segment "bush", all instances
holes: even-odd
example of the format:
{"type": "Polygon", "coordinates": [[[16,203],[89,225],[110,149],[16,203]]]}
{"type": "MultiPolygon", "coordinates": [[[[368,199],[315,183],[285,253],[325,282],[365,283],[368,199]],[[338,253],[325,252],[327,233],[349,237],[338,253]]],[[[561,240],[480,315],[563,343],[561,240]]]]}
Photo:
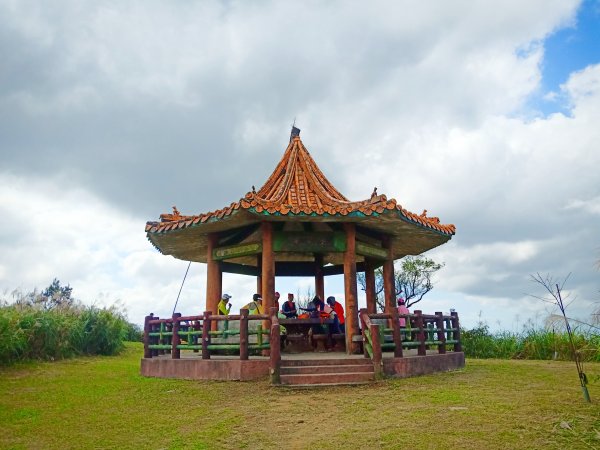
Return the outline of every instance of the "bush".
{"type": "Polygon", "coordinates": [[[126,325],[124,340],[128,342],[143,342],[143,329],[139,325],[128,322],[126,325]]]}
{"type": "MultiPolygon", "coordinates": [[[[555,332],[551,330],[543,329],[527,328],[521,333],[517,333],[505,331],[495,333],[491,333],[487,324],[481,323],[475,328],[470,330],[461,330],[461,337],[462,345],[466,356],[474,358],[527,359],[551,360],[549,359],[572,360],[572,352],[569,337],[566,332],[555,332]]],[[[573,338],[574,345],[582,361],[600,361],[600,337],[596,334],[586,334],[575,331],[573,338]]]]}
{"type": "Polygon", "coordinates": [[[113,355],[122,350],[124,339],[132,326],[116,308],[104,308],[76,306],[70,305],[66,307],[47,309],[37,307],[33,305],[9,305],[0,307],[0,364],[7,364],[18,360],[35,359],[51,360],[67,358],[79,355],[113,355]]]}

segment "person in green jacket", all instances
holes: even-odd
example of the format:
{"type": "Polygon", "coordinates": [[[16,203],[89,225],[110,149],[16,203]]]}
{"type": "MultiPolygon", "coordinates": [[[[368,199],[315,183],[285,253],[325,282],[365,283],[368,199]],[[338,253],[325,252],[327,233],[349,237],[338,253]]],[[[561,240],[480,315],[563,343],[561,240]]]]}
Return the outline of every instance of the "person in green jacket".
{"type": "Polygon", "coordinates": [[[232,305],[228,301],[233,297],[227,293],[223,294],[219,303],[218,302],[217,315],[229,315],[230,310],[232,305]]]}

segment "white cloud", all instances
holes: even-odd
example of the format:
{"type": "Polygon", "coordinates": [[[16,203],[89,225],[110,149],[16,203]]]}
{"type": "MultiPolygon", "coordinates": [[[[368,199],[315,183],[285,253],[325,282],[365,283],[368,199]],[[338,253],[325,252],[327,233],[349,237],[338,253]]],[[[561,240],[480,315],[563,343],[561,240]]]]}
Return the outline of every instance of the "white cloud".
{"type": "Polygon", "coordinates": [[[600,196],[598,196],[587,200],[583,200],[577,199],[569,200],[567,204],[564,208],[567,210],[577,210],[579,209],[587,212],[593,215],[600,215],[600,196]]]}
{"type": "MultiPolygon", "coordinates": [[[[540,313],[523,298],[529,273],[577,271],[577,294],[588,299],[594,279],[589,246],[597,237],[600,193],[596,168],[600,166],[600,86],[600,66],[594,64],[572,75],[557,95],[568,100],[571,112],[533,118],[523,105],[539,90],[545,38],[558,29],[573,23],[578,1],[530,1],[511,1],[493,6],[470,2],[373,2],[308,3],[301,8],[291,3],[202,2],[178,5],[155,2],[97,3],[90,7],[71,3],[8,2],[0,6],[0,49],[5,57],[0,80],[0,158],[0,212],[5,219],[0,248],[0,288],[44,286],[55,276],[74,286],[76,295],[89,301],[121,299],[137,322],[150,310],[162,316],[171,312],[187,263],[158,254],[144,238],[143,224],[176,203],[184,213],[199,213],[226,205],[266,179],[287,144],[288,127],[295,116],[310,153],[335,185],[350,199],[367,199],[374,185],[415,213],[427,208],[430,215],[458,225],[453,241],[430,254],[446,263],[436,288],[447,297],[431,299],[431,307],[447,309],[453,305],[474,321],[479,307],[489,309],[495,318],[540,313]]],[[[181,311],[202,310],[206,287],[204,266],[194,263],[180,299],[181,311]]],[[[256,288],[253,278],[225,275],[223,289],[233,295],[234,309],[243,306],[256,288]]],[[[311,280],[278,280],[278,290],[304,289],[311,280]]],[[[343,287],[332,281],[327,290],[343,297],[343,287]]]]}

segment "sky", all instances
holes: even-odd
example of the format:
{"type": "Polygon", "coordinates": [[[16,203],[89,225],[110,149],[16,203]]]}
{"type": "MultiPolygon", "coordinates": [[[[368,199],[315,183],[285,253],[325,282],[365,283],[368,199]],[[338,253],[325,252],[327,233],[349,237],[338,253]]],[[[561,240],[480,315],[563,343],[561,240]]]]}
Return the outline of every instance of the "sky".
{"type": "MultiPolygon", "coordinates": [[[[205,310],[206,266],[194,262],[181,289],[188,262],[159,254],[146,239],[144,225],[176,205],[183,215],[192,215],[223,208],[265,182],[283,155],[294,119],[306,147],[329,180],[350,200],[368,199],[374,187],[412,212],[437,216],[458,228],[452,241],[425,254],[445,266],[435,277],[435,288],[419,305],[424,312],[457,310],[465,328],[484,320],[491,328],[517,331],[527,324],[542,325],[553,308],[538,299],[544,291],[530,279],[533,273],[549,274],[561,281],[570,274],[565,286],[571,316],[585,320],[600,305],[600,125],[600,1],[534,0],[495,3],[464,1],[413,2],[399,1],[206,1],[172,2],[145,1],[47,2],[3,0],[0,4],[0,213],[3,218],[0,239],[0,294],[7,300],[15,290],[43,289],[55,278],[73,287],[73,295],[87,304],[102,306],[118,304],[136,324],[148,313],[169,317],[181,288],[177,310],[187,315],[205,310]]],[[[248,276],[224,274],[224,292],[231,293],[234,310],[249,301],[257,283],[248,276]]],[[[312,279],[276,279],[277,291],[305,292],[312,279]]],[[[326,294],[343,298],[343,285],[338,278],[326,279],[326,294]]]]}

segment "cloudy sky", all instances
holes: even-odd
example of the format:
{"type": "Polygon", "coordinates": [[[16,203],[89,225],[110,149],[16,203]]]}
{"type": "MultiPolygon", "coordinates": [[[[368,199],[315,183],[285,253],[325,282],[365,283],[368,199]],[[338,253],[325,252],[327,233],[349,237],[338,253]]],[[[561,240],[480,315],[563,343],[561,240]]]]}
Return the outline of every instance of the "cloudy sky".
{"type": "MultiPolygon", "coordinates": [[[[73,287],[75,297],[102,306],[119,302],[137,324],[148,313],[170,315],[188,263],[159,254],[145,238],[144,225],[175,205],[184,214],[196,214],[224,207],[267,179],[285,150],[294,117],[308,150],[332,183],[353,201],[368,198],[374,186],[413,212],[425,210],[458,228],[451,242],[427,254],[446,265],[437,275],[435,289],[420,306],[426,311],[457,309],[465,326],[475,326],[480,316],[493,327],[516,330],[530,318],[540,325],[550,309],[529,294],[543,294],[528,278],[538,272],[561,279],[570,274],[571,315],[585,319],[600,301],[600,175],[600,2],[594,1],[541,0],[490,2],[454,1],[424,2],[242,1],[157,2],[153,1],[39,2],[5,0],[0,2],[0,243],[0,291],[6,299],[14,289],[44,288],[56,277],[73,287]]],[[[188,315],[205,309],[205,266],[193,263],[177,308],[188,315]]],[[[254,278],[224,275],[225,291],[234,295],[234,309],[247,302],[255,286],[254,278]]],[[[305,289],[310,279],[277,280],[278,291],[305,289]]],[[[327,279],[326,294],[343,294],[342,283],[327,279]]]]}

